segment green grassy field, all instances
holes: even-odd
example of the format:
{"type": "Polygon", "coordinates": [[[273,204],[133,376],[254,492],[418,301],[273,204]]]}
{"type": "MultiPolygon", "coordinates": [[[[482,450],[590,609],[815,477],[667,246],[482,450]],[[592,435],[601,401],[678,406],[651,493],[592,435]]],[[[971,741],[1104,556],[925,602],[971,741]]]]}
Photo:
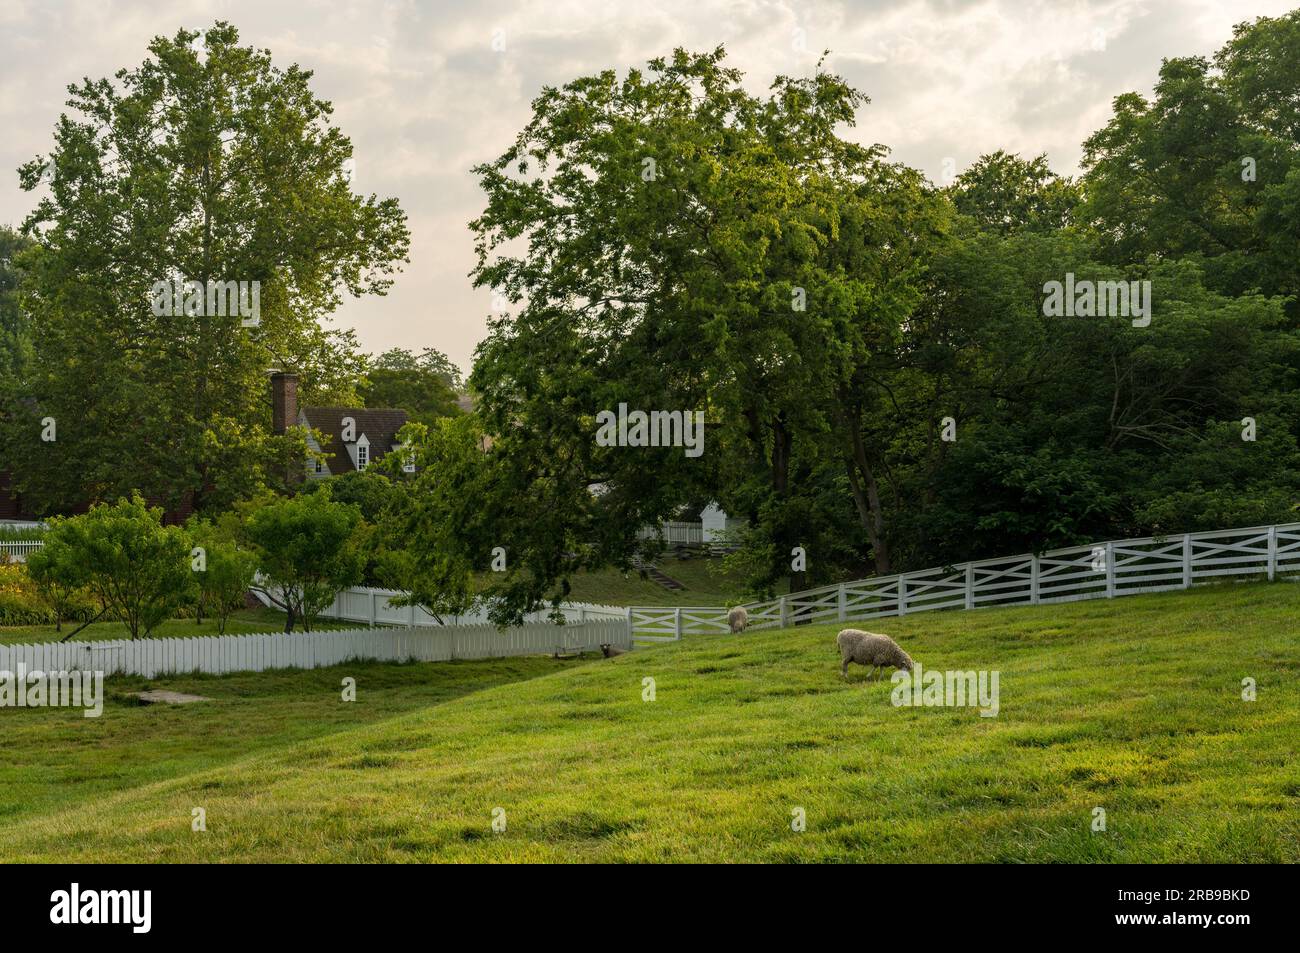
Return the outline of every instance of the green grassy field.
{"type": "Polygon", "coordinates": [[[1300,860],[1300,586],[1251,584],[1051,607],[925,614],[871,625],[896,637],[927,669],[994,669],[1000,672],[1000,714],[983,719],[975,709],[892,707],[889,682],[867,682],[861,668],[840,680],[832,626],[694,639],[605,661],[532,659],[423,665],[347,665],[324,671],[159,679],[151,685],[209,695],[211,702],[173,708],[138,706],[123,693],[145,686],[143,679],[112,680],[112,698],[97,721],[68,710],[0,709],[5,741],[0,766],[0,861],[778,861],[1231,862],[1300,860]],[[340,679],[357,678],[357,702],[340,701],[340,679]],[[192,808],[206,808],[207,832],[191,831],[192,808]],[[1241,681],[1256,679],[1258,700],[1243,701],[1241,681]],[[806,831],[790,829],[795,808],[806,813],[806,831]],[[1106,831],[1092,831],[1095,808],[1106,811],[1106,831]],[[505,832],[491,829],[496,808],[504,810],[505,832]],[[655,701],[642,700],[646,678],[655,680],[655,701]]]}
{"type": "MultiPolygon", "coordinates": [[[[285,623],[285,613],[267,608],[239,609],[227,620],[225,635],[282,631],[285,623]]],[[[58,641],[69,634],[81,624],[65,622],[61,633],[53,625],[0,627],[0,644],[29,644],[48,641],[58,641]]],[[[191,619],[167,619],[150,633],[150,638],[169,638],[218,635],[217,623],[209,618],[200,624],[191,619]]],[[[93,641],[129,639],[129,631],[123,622],[92,622],[75,636],[75,641],[93,641]]],[[[320,618],[315,626],[316,630],[358,628],[359,623],[320,618]]]]}

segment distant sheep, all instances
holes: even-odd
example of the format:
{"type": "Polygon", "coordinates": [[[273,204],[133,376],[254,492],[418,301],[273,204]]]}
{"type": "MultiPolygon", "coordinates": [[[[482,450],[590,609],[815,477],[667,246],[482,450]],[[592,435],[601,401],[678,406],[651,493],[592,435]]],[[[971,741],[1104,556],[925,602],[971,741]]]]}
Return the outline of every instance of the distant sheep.
{"type": "Polygon", "coordinates": [[[912,672],[913,660],[901,647],[888,636],[849,628],[838,632],[837,642],[842,658],[842,676],[847,679],[847,670],[850,662],[872,667],[872,675],[881,670],[882,676],[884,667],[900,668],[912,672]]]}
{"type": "Polygon", "coordinates": [[[737,606],[730,610],[727,617],[731,633],[738,634],[746,628],[748,621],[748,617],[747,610],[742,606],[737,606]]]}
{"type": "Polygon", "coordinates": [[[605,658],[615,657],[623,654],[627,654],[628,650],[612,646],[610,643],[603,643],[599,646],[605,658]]]}

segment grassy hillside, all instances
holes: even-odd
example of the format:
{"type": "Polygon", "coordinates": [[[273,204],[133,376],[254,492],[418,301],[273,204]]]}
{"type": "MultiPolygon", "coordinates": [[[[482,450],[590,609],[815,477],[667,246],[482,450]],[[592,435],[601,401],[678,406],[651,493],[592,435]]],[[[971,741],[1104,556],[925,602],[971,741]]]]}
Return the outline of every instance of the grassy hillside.
{"type": "Polygon", "coordinates": [[[893,635],[927,668],[1000,670],[1001,714],[983,719],[974,708],[893,708],[889,681],[868,684],[861,669],[840,681],[832,626],[689,641],[608,660],[565,663],[542,659],[409,666],[357,665],[313,672],[158,680],[154,686],[201,692],[215,701],[177,709],[143,708],[115,699],[97,722],[68,711],[0,709],[7,744],[0,765],[0,860],[229,861],[431,860],[762,861],[1300,861],[1300,633],[1300,587],[1260,584],[1051,607],[917,615],[872,626],[893,635]],[[349,674],[359,680],[356,703],[339,701],[339,680],[349,674]],[[207,809],[207,833],[189,829],[194,806],[207,809]],[[1258,701],[1241,700],[1241,679],[1257,679],[1258,701]],[[790,830],[795,808],[806,811],[807,831],[790,830]],[[507,829],[492,833],[493,809],[504,809],[507,829]],[[1097,807],[1106,811],[1107,831],[1090,830],[1097,807]],[[656,701],[642,701],[645,678],[655,679],[656,701]]]}

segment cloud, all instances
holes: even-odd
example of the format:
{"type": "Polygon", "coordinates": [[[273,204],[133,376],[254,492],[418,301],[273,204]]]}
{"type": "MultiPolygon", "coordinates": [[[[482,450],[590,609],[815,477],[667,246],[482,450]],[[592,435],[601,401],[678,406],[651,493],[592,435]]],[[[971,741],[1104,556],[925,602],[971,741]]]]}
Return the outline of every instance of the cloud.
{"type": "MultiPolygon", "coordinates": [[[[0,9],[0,170],[0,222],[20,222],[34,199],[17,188],[16,166],[48,148],[68,83],[140,63],[150,37],[226,18],[240,29],[244,42],[270,49],[281,66],[293,62],[315,71],[315,90],[336,105],[335,120],[355,144],[357,189],[398,198],[412,219],[412,263],[387,298],[345,303],[336,320],[355,328],[367,349],[439,347],[465,368],[486,327],[490,296],[469,284],[473,255],[467,224],[481,209],[481,195],[469,168],[502,152],[530,115],[530,103],[543,87],[611,67],[623,71],[680,46],[703,51],[725,42],[730,64],[745,71],[750,89],[760,93],[777,73],[807,74],[827,47],[831,66],[872,97],[851,136],[891,147],[893,157],[938,178],[947,156],[960,168],[998,147],[1027,154],[1046,152],[1055,170],[1075,173],[1083,139],[1106,121],[1115,94],[1152,88],[1162,57],[1211,53],[1229,38],[1232,25],[1245,17],[1236,0],[734,0],[665,0],[652,4],[582,0],[455,0],[433,3],[398,0],[268,3],[263,0],[41,3],[7,0],[0,9]]],[[[1290,0],[1254,0],[1250,16],[1284,14],[1290,0]]]]}

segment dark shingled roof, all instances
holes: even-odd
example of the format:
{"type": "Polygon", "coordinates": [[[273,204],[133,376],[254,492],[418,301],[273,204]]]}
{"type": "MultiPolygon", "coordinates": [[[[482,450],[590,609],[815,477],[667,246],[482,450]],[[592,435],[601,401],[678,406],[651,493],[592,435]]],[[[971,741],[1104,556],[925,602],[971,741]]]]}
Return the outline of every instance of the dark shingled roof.
{"type": "Polygon", "coordinates": [[[374,409],[339,407],[303,408],[302,413],[311,428],[322,432],[325,436],[321,449],[331,456],[326,462],[331,474],[336,476],[356,469],[349,451],[340,438],[343,417],[352,417],[356,424],[356,436],[358,440],[364,434],[369,442],[371,462],[383,458],[398,441],[397,433],[407,421],[407,412],[399,409],[374,409]]]}

